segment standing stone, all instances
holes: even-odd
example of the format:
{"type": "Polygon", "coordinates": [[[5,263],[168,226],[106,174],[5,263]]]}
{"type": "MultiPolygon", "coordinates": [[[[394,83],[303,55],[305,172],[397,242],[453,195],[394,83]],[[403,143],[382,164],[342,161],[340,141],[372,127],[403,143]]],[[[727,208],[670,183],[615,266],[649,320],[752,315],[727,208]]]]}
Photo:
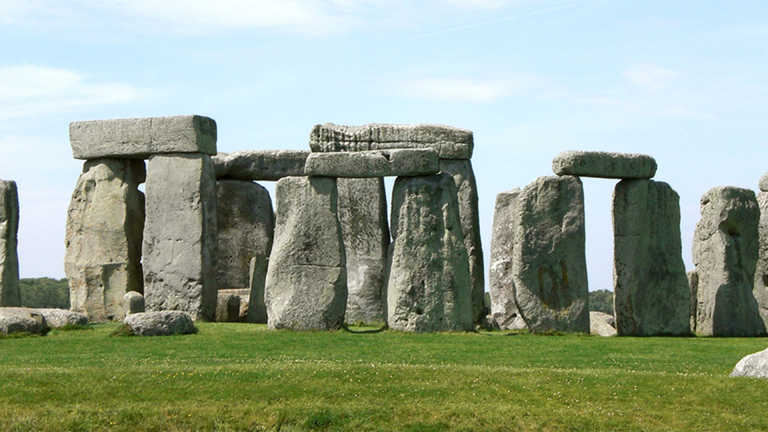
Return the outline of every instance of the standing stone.
{"type": "Polygon", "coordinates": [[[383,323],[385,319],[382,298],[386,260],[390,238],[387,215],[385,186],[382,178],[339,178],[337,182],[338,188],[338,216],[340,221],[346,254],[346,260],[348,295],[345,318],[346,323],[364,322],[369,323],[383,323]]]}
{"type": "Polygon", "coordinates": [[[122,297],[129,291],[143,292],[141,253],[144,219],[145,196],[137,187],[146,179],[145,163],[141,160],[104,158],[86,161],[73,193],[68,212],[66,232],[65,272],[69,282],[71,310],[86,314],[91,322],[102,322],[108,320],[122,320],[126,313],[122,297]]]}
{"type": "Polygon", "coordinates": [[[623,180],[616,185],[613,198],[614,258],[614,298],[617,333],[623,336],[690,335],[690,289],[682,256],[679,196],[668,184],[649,180],[623,180]]]}
{"type": "Polygon", "coordinates": [[[701,199],[701,218],[696,226],[693,242],[693,261],[698,275],[697,310],[697,333],[708,336],[753,336],[765,334],[766,328],[761,318],[753,291],[755,270],[758,257],[758,227],[760,212],[754,191],[733,187],[715,187],[704,194],[701,199]]]}
{"type": "Polygon", "coordinates": [[[335,178],[324,177],[286,177],[276,183],[276,222],[275,239],[268,267],[265,290],[265,301],[267,308],[269,329],[322,330],[338,329],[343,323],[347,296],[347,283],[345,251],[337,210],[338,191],[335,178]]]}
{"type": "Polygon", "coordinates": [[[394,243],[390,246],[389,269],[387,288],[387,321],[390,328],[409,332],[470,331],[473,327],[471,280],[466,249],[461,228],[456,184],[447,172],[436,175],[417,177],[398,177],[393,190],[391,230],[394,243]]]}
{"type": "Polygon", "coordinates": [[[265,285],[268,267],[268,257],[262,256],[257,256],[252,258],[249,267],[250,289],[249,293],[248,308],[246,322],[264,324],[268,323],[267,311],[265,303],[265,285]]]}
{"type": "Polygon", "coordinates": [[[18,191],[15,181],[6,181],[0,180],[0,307],[17,307],[21,306],[18,259],[17,250],[17,240],[19,216],[18,191]]]}
{"type": "Polygon", "coordinates": [[[515,292],[512,268],[513,263],[514,238],[516,225],[515,220],[520,189],[516,188],[510,191],[498,193],[496,199],[491,242],[491,259],[489,275],[489,288],[491,303],[491,314],[501,330],[517,330],[525,328],[525,323],[519,313],[515,301],[515,292]]]}
{"type": "MultiPolygon", "coordinates": [[[[762,191],[757,195],[757,200],[760,211],[760,216],[758,228],[759,247],[758,256],[755,273],[753,294],[757,302],[760,315],[767,329],[768,327],[768,192],[762,191]]],[[[760,186],[761,190],[765,187],[764,183],[768,183],[768,179],[765,174],[761,179],[760,186]]]]}
{"type": "Polygon", "coordinates": [[[250,289],[219,289],[218,294],[216,317],[216,322],[246,322],[249,311],[249,299],[250,289]]]}
{"type": "Polygon", "coordinates": [[[274,231],[274,216],[271,199],[267,190],[258,184],[250,181],[228,180],[217,180],[217,210],[218,250],[216,280],[218,289],[241,289],[250,287],[250,262],[253,257],[268,257],[272,247],[274,231]]]}
{"type": "Polygon", "coordinates": [[[459,212],[462,231],[469,260],[469,264],[472,292],[473,318],[476,325],[482,324],[486,315],[484,304],[485,281],[484,276],[485,271],[480,233],[477,185],[470,160],[460,160],[440,159],[440,170],[453,176],[458,192],[459,212]]]}
{"type": "Polygon", "coordinates": [[[690,296],[691,300],[690,305],[690,328],[692,333],[696,332],[697,315],[698,297],[698,275],[695,270],[693,270],[686,273],[690,290],[690,296]]]}
{"type": "Polygon", "coordinates": [[[126,315],[137,313],[141,313],[145,312],[145,305],[144,296],[140,293],[134,291],[130,291],[125,294],[123,299],[124,303],[124,308],[126,312],[126,315]]]}
{"type": "Polygon", "coordinates": [[[177,310],[187,312],[195,319],[215,320],[217,293],[215,276],[217,240],[216,217],[216,186],[212,164],[207,154],[185,154],[152,155],[147,166],[146,201],[146,218],[143,249],[145,300],[147,311],[177,310]]]}
{"type": "Polygon", "coordinates": [[[522,190],[518,198],[517,224],[513,257],[513,273],[517,306],[528,326],[535,333],[556,331],[589,333],[590,327],[585,249],[585,227],[583,187],[579,177],[563,176],[559,177],[540,177],[522,190]]]}

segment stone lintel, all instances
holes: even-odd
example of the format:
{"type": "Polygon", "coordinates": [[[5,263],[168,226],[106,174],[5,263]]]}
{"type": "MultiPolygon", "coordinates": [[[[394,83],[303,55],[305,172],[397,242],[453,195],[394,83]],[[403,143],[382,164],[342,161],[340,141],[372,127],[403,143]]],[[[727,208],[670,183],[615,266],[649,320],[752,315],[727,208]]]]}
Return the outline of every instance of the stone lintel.
{"type": "Polygon", "coordinates": [[[263,181],[276,181],[286,177],[304,176],[305,163],[310,152],[299,150],[247,150],[230,153],[220,153],[213,157],[212,160],[217,179],[227,178],[238,180],[263,181]]]}
{"type": "Polygon", "coordinates": [[[554,173],[559,176],[568,175],[587,177],[625,179],[650,179],[655,175],[657,168],[656,161],[651,156],[639,154],[618,153],[593,151],[563,151],[553,159],[552,168],[554,173]]]}
{"type": "Polygon", "coordinates": [[[438,155],[434,149],[424,148],[426,149],[408,149],[350,152],[324,153],[311,153],[306,161],[305,170],[305,175],[349,178],[364,178],[394,176],[407,176],[430,175],[440,172],[438,155]]]}

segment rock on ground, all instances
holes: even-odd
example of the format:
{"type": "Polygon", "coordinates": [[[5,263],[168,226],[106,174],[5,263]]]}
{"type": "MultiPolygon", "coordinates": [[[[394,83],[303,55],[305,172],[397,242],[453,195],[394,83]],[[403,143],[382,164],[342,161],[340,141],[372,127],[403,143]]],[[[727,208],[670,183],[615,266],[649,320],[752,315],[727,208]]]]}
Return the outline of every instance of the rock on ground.
{"type": "Polygon", "coordinates": [[[386,290],[387,294],[387,323],[391,329],[414,332],[460,331],[473,329],[472,298],[469,262],[462,232],[459,211],[458,191],[452,176],[446,173],[420,177],[398,177],[393,188],[391,227],[393,243],[390,247],[389,274],[386,290]]]}
{"type": "Polygon", "coordinates": [[[248,150],[246,151],[237,151],[229,154],[220,153],[212,157],[213,164],[217,179],[229,179],[251,181],[276,181],[287,176],[304,176],[305,163],[311,152],[298,150],[248,150]]]}
{"type": "Polygon", "coordinates": [[[516,330],[526,326],[518,311],[515,302],[515,294],[512,268],[513,258],[515,227],[516,228],[515,218],[517,207],[517,200],[521,189],[516,188],[510,191],[499,193],[496,198],[492,232],[489,278],[489,290],[491,302],[491,314],[501,330],[516,330]]]}
{"type": "Polygon", "coordinates": [[[143,251],[145,304],[148,311],[179,310],[189,312],[194,319],[215,320],[217,290],[215,277],[217,240],[216,215],[216,186],[210,156],[203,154],[174,154],[170,155],[153,155],[147,164],[146,211],[143,251]]]}
{"type": "Polygon", "coordinates": [[[741,359],[734,368],[730,376],[733,377],[768,378],[768,349],[766,350],[748,355],[741,359]]]}
{"type": "Polygon", "coordinates": [[[697,333],[708,336],[754,336],[766,334],[766,327],[760,315],[757,302],[753,293],[754,276],[758,257],[758,227],[760,212],[754,191],[733,187],[715,187],[701,197],[701,218],[696,226],[693,242],[693,260],[698,277],[697,304],[697,333]]]}
{"type": "Polygon", "coordinates": [[[47,334],[50,328],[43,314],[38,310],[29,308],[7,307],[0,307],[0,333],[7,335],[15,333],[26,333],[43,335],[47,334]]]}
{"type": "Polygon", "coordinates": [[[71,310],[86,314],[91,322],[103,322],[109,320],[121,320],[125,315],[123,296],[130,291],[143,292],[143,275],[141,261],[141,252],[144,224],[145,196],[138,188],[145,180],[146,172],[143,160],[105,159],[86,160],[72,196],[67,215],[66,235],[65,272],[69,282],[71,310]]]}
{"type": "Polygon", "coordinates": [[[132,314],[125,317],[124,322],[136,336],[160,336],[193,334],[197,332],[192,316],[186,312],[173,310],[175,311],[158,311],[132,314]]]}
{"type": "Polygon", "coordinates": [[[410,149],[388,150],[353,152],[313,153],[306,159],[305,174],[312,176],[323,176],[347,178],[370,178],[392,176],[411,176],[436,174],[439,170],[439,159],[435,150],[430,148],[410,149]]]}
{"type": "Polygon", "coordinates": [[[619,336],[690,335],[690,289],[682,256],[679,195],[667,184],[650,180],[623,180],[616,185],[613,198],[614,254],[614,290],[616,326],[619,336]]]}
{"type": "Polygon", "coordinates": [[[655,175],[657,167],[656,161],[649,155],[587,151],[566,151],[561,153],[554,158],[552,166],[554,173],[559,176],[568,175],[587,177],[629,179],[649,179],[655,175]]]}
{"type": "Polygon", "coordinates": [[[216,322],[246,322],[249,310],[249,301],[250,289],[225,289],[218,291],[218,298],[216,316],[216,322]]]}
{"type": "Polygon", "coordinates": [[[336,179],[325,177],[287,177],[277,182],[276,189],[276,222],[275,239],[267,272],[265,295],[269,329],[328,330],[339,328],[343,323],[347,297],[347,282],[345,252],[341,229],[337,213],[338,194],[336,179]]]}
{"type": "Polygon", "coordinates": [[[18,255],[17,251],[18,245],[17,239],[19,218],[19,208],[17,187],[15,181],[6,181],[0,180],[0,307],[21,307],[18,255]]]}
{"type": "Polygon", "coordinates": [[[589,315],[590,319],[590,334],[606,337],[616,336],[618,333],[611,323],[614,317],[608,314],[596,311],[590,311],[589,315]]]}
{"type": "Polygon", "coordinates": [[[46,321],[51,328],[58,328],[70,325],[77,325],[82,326],[87,325],[89,321],[87,316],[84,314],[76,312],[70,310],[50,308],[42,308],[36,310],[44,316],[46,321]]]}
{"type": "Polygon", "coordinates": [[[144,296],[140,293],[133,291],[129,291],[123,296],[124,307],[127,316],[129,314],[140,313],[145,312],[145,303],[144,296]]]}
{"type": "Polygon", "coordinates": [[[517,306],[528,326],[535,333],[558,331],[589,333],[588,290],[585,251],[584,199],[582,183],[577,177],[563,176],[559,177],[540,177],[522,190],[518,198],[517,221],[513,259],[513,272],[517,306]]]}

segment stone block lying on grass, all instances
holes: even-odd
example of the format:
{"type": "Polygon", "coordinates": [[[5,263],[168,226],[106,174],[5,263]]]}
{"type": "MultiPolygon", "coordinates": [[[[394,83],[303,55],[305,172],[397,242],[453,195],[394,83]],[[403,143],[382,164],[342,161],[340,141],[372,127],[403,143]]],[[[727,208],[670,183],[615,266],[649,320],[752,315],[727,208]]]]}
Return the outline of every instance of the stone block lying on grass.
{"type": "Polygon", "coordinates": [[[0,333],[7,335],[15,333],[26,333],[43,335],[47,334],[50,328],[43,314],[36,309],[9,307],[7,308],[0,308],[0,333]]]}
{"type": "Polygon", "coordinates": [[[197,333],[197,329],[195,326],[191,315],[182,311],[159,311],[155,312],[138,313],[129,315],[125,318],[124,323],[135,336],[162,336],[180,334],[180,335],[197,333]]]}
{"type": "Polygon", "coordinates": [[[768,378],[768,348],[766,350],[751,354],[746,356],[739,361],[730,375],[732,377],[768,378]]]}
{"type": "Polygon", "coordinates": [[[83,326],[87,325],[89,321],[87,315],[69,310],[53,308],[42,308],[36,310],[44,316],[47,323],[51,328],[57,328],[64,327],[68,325],[72,325],[83,326]]]}
{"type": "Polygon", "coordinates": [[[613,316],[602,312],[594,311],[590,311],[589,315],[590,317],[590,334],[606,337],[615,336],[617,335],[617,331],[611,323],[616,323],[613,316]]]}

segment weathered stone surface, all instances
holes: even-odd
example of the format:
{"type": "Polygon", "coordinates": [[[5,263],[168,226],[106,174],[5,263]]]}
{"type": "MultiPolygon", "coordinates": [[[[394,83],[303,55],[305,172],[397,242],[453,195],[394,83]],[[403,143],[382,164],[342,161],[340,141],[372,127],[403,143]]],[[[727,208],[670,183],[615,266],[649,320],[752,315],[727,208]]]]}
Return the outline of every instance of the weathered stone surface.
{"type": "Polygon", "coordinates": [[[758,257],[758,226],[760,211],[753,191],[734,187],[715,187],[701,197],[701,218],[696,227],[693,240],[693,260],[698,277],[697,306],[697,321],[696,330],[698,334],[710,336],[752,336],[765,334],[766,328],[761,318],[753,291],[755,270],[758,257]]]}
{"type": "Polygon", "coordinates": [[[237,151],[229,154],[219,153],[211,158],[213,163],[217,179],[229,179],[253,181],[275,181],[288,176],[304,176],[305,165],[310,152],[298,150],[247,150],[245,151],[237,151]]]}
{"type": "Polygon", "coordinates": [[[623,180],[616,185],[613,196],[614,259],[614,298],[617,333],[623,336],[690,335],[690,289],[682,256],[679,195],[667,184],[650,180],[623,180]]]}
{"type": "Polygon", "coordinates": [[[136,336],[163,336],[193,334],[197,332],[192,316],[186,312],[174,310],[168,311],[159,311],[131,314],[125,317],[124,322],[136,336]]]}
{"type": "Polygon", "coordinates": [[[758,184],[760,191],[764,192],[768,192],[768,173],[766,173],[759,179],[759,183],[758,184]]]}
{"type": "Polygon", "coordinates": [[[208,155],[200,154],[151,155],[147,167],[146,200],[146,217],[143,250],[145,304],[148,311],[178,310],[188,312],[194,319],[215,320],[217,293],[215,276],[217,248],[216,205],[216,189],[213,169],[208,155]]]}
{"type": "Polygon", "coordinates": [[[398,177],[393,188],[391,227],[393,243],[390,249],[387,288],[387,323],[391,329],[414,332],[459,331],[473,329],[472,296],[469,262],[461,228],[459,212],[458,191],[452,176],[446,173],[420,177],[398,177]]]}
{"type": "Polygon", "coordinates": [[[265,302],[267,307],[268,327],[272,329],[317,330],[337,329],[343,324],[347,295],[347,284],[345,252],[337,210],[338,191],[335,179],[326,177],[287,177],[277,182],[276,189],[276,222],[275,239],[268,268],[265,290],[265,302]]]}
{"type": "Polygon", "coordinates": [[[75,159],[122,158],[136,158],[145,159],[153,154],[176,153],[203,153],[215,156],[217,131],[215,121],[207,117],[192,115],[182,116],[85,121],[70,123],[70,141],[75,159]]]}
{"type": "Polygon", "coordinates": [[[602,312],[594,311],[589,311],[590,323],[590,334],[606,337],[616,336],[618,334],[616,329],[610,324],[610,320],[614,317],[610,315],[602,312]]]}
{"type": "Polygon", "coordinates": [[[250,262],[253,257],[268,257],[271,251],[274,233],[274,214],[269,192],[259,184],[250,181],[230,180],[217,180],[217,213],[218,247],[216,281],[218,289],[240,289],[250,287],[250,262]]]}
{"type": "Polygon", "coordinates": [[[0,307],[0,333],[4,334],[21,333],[27,333],[44,335],[47,334],[50,328],[43,314],[36,309],[12,307],[0,307]]]}
{"type": "Polygon", "coordinates": [[[628,179],[649,179],[655,175],[657,167],[656,161],[649,155],[587,151],[564,151],[554,158],[552,166],[554,173],[559,176],[568,175],[588,177],[628,179]]]}
{"type": "Polygon", "coordinates": [[[518,198],[517,221],[513,259],[513,274],[517,307],[528,326],[535,333],[555,331],[589,333],[588,289],[585,252],[584,200],[582,182],[575,176],[558,177],[540,177],[521,191],[518,198]]]}
{"type": "Polygon", "coordinates": [[[386,195],[383,178],[371,178],[351,179],[341,178],[337,180],[338,192],[338,213],[346,252],[348,296],[345,317],[347,324],[362,321],[368,323],[383,323],[385,319],[382,295],[387,254],[390,238],[388,223],[386,195]]]}
{"type": "Polygon", "coordinates": [[[145,312],[145,302],[144,297],[142,294],[135,291],[129,291],[123,296],[124,307],[126,315],[131,314],[137,313],[141,313],[145,312]]]}
{"type": "Polygon", "coordinates": [[[66,232],[65,272],[69,282],[71,310],[86,314],[91,322],[103,322],[109,320],[121,320],[125,315],[123,300],[125,293],[131,291],[143,292],[141,252],[144,222],[144,194],[137,188],[145,179],[146,172],[143,160],[117,159],[105,159],[86,161],[77,183],[68,209],[66,232]]]}
{"type": "Polygon", "coordinates": [[[484,306],[485,278],[485,271],[480,230],[478,203],[478,192],[472,165],[470,160],[456,160],[440,159],[440,170],[453,176],[458,192],[459,211],[462,231],[468,256],[472,291],[473,318],[476,325],[481,325],[486,314],[484,306]]]}
{"type": "Polygon", "coordinates": [[[741,359],[736,365],[730,375],[732,377],[768,378],[768,349],[748,355],[741,359]]]}
{"type": "Polygon", "coordinates": [[[70,325],[78,325],[82,326],[87,325],[89,321],[87,316],[84,314],[76,312],[70,310],[50,308],[42,308],[36,310],[44,316],[47,323],[51,328],[58,328],[70,325]]]}
{"type": "Polygon", "coordinates": [[[259,256],[251,259],[249,267],[250,282],[248,306],[248,310],[246,322],[253,323],[266,324],[268,321],[266,304],[265,303],[265,286],[268,267],[268,257],[259,256]]]}
{"type": "Polygon", "coordinates": [[[7,307],[21,306],[19,278],[18,253],[17,251],[18,243],[17,239],[19,218],[18,192],[15,181],[6,181],[0,180],[0,306],[7,307]]]}
{"type": "Polygon", "coordinates": [[[491,242],[491,251],[489,275],[489,290],[491,301],[491,314],[501,330],[507,330],[520,329],[521,325],[525,328],[525,323],[518,311],[515,302],[515,293],[512,267],[513,261],[514,239],[516,225],[515,220],[517,208],[517,202],[520,191],[519,187],[510,191],[498,193],[496,199],[491,242]]]}
{"type": "Polygon", "coordinates": [[[753,294],[757,303],[760,315],[767,329],[768,329],[768,193],[764,192],[760,192],[757,196],[757,200],[760,211],[760,216],[758,228],[758,259],[756,263],[753,290],[753,294]]]}
{"type": "Polygon", "coordinates": [[[692,333],[696,332],[697,313],[698,299],[698,275],[695,270],[693,270],[686,273],[690,290],[690,296],[691,300],[690,307],[690,328],[692,333]]]}
{"type": "Polygon", "coordinates": [[[310,147],[313,152],[333,152],[379,150],[407,148],[432,148],[436,150],[440,158],[453,159],[470,159],[473,151],[473,135],[471,131],[447,126],[422,124],[414,125],[371,124],[360,126],[344,126],[328,123],[321,125],[315,125],[310,135],[310,147]]]}
{"type": "Polygon", "coordinates": [[[436,174],[439,170],[439,158],[434,149],[407,149],[352,152],[312,153],[307,159],[305,170],[305,175],[349,178],[364,178],[394,176],[411,176],[436,174]]]}
{"type": "Polygon", "coordinates": [[[226,289],[218,291],[218,297],[216,315],[216,322],[246,322],[249,311],[249,303],[250,289],[226,289]]]}

